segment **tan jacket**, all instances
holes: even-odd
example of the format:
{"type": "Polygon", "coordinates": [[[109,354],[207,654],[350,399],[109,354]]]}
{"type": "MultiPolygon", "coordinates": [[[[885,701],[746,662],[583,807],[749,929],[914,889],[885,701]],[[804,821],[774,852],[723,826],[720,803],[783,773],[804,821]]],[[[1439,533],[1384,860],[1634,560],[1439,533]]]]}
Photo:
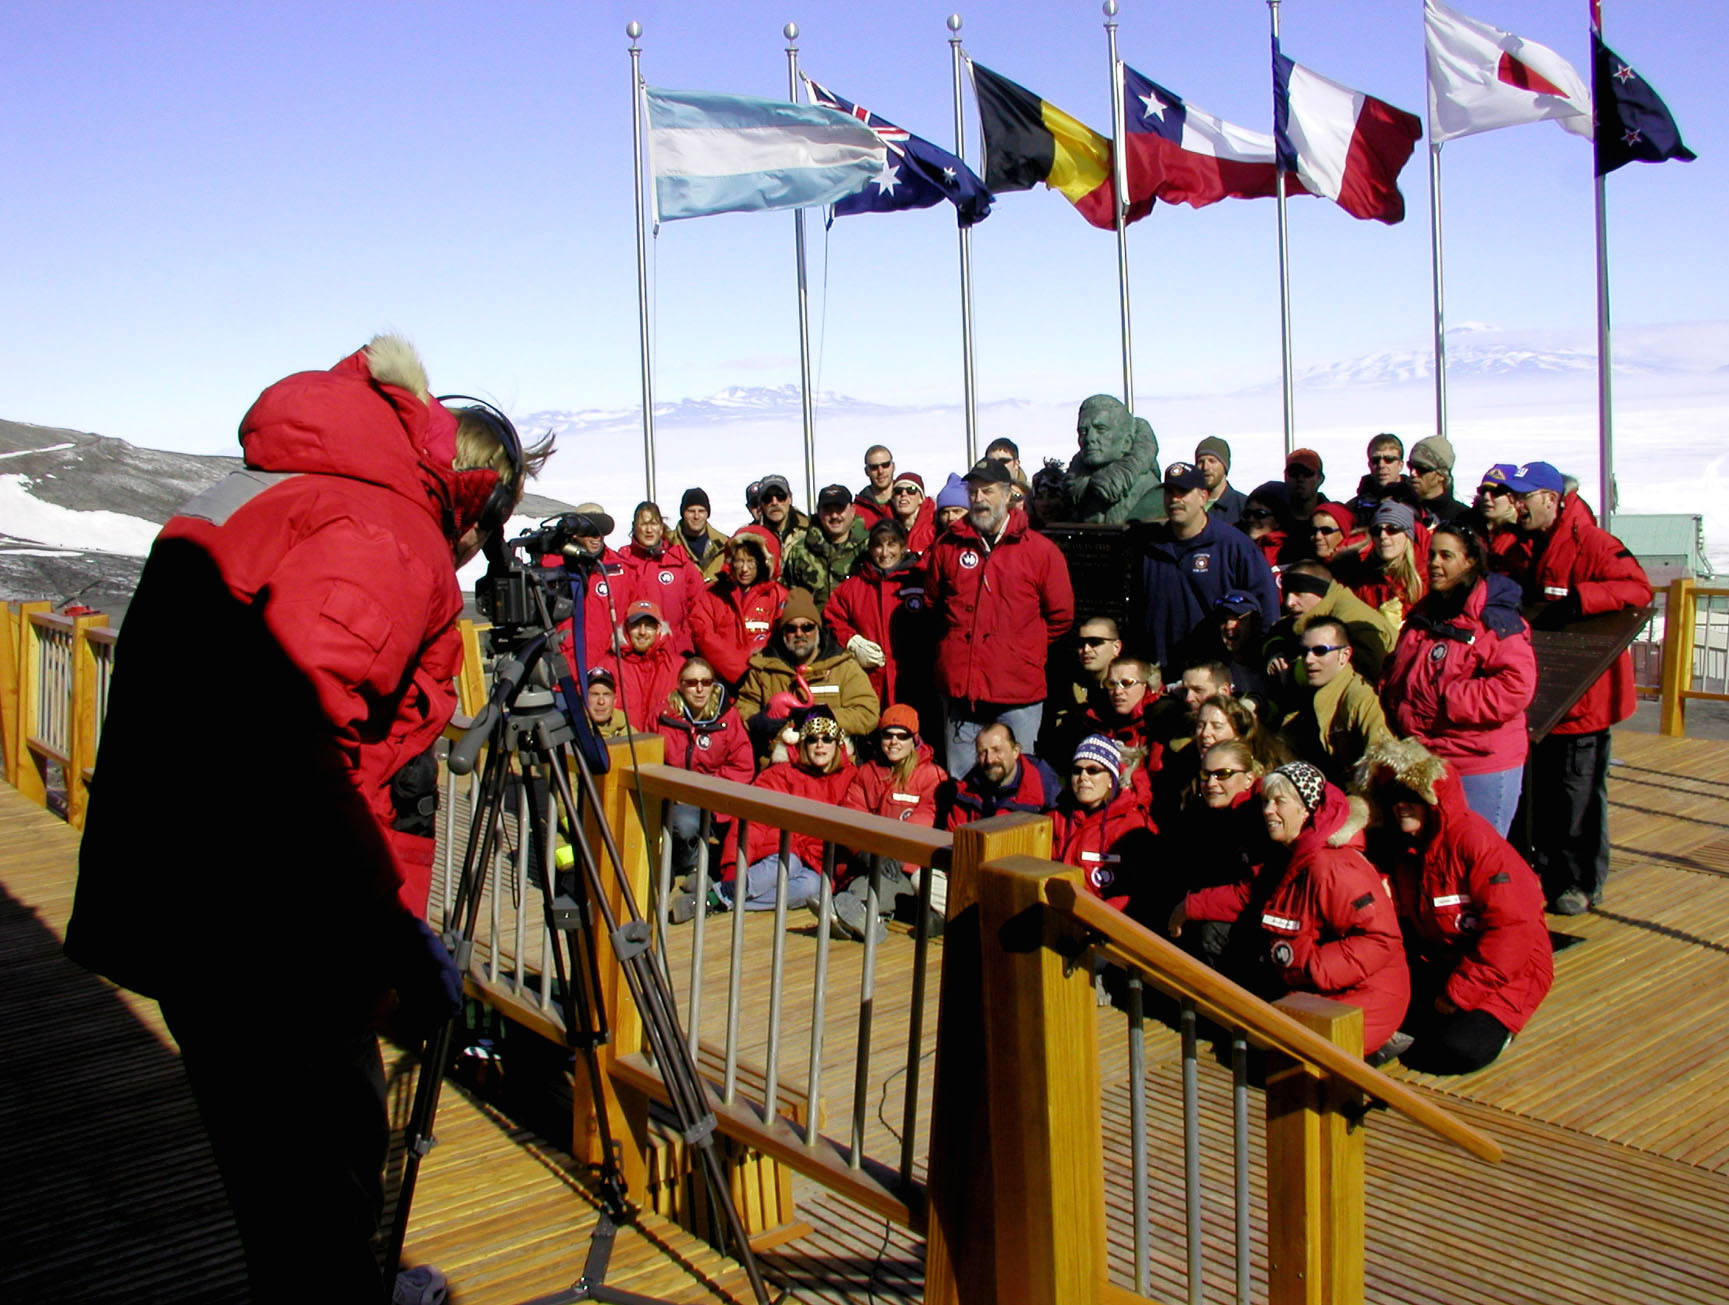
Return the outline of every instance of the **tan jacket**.
{"type": "Polygon", "coordinates": [[[1391,738],[1377,693],[1371,685],[1350,666],[1345,666],[1331,682],[1313,693],[1308,703],[1284,717],[1279,737],[1299,759],[1315,765],[1332,782],[1343,787],[1349,780],[1355,767],[1369,746],[1391,738]]]}

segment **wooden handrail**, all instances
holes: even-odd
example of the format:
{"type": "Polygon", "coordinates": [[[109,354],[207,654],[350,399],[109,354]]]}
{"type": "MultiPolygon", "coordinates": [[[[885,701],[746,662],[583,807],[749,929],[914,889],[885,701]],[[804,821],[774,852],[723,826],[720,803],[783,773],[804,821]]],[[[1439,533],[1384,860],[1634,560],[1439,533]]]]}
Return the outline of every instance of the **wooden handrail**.
{"type": "Polygon", "coordinates": [[[1103,951],[1115,960],[1145,973],[1156,985],[1181,998],[1191,1000],[1201,1012],[1223,1025],[1241,1027],[1254,1041],[1346,1081],[1367,1095],[1483,1160],[1499,1162],[1504,1156],[1498,1143],[1443,1110],[1412,1089],[1348,1055],[1298,1023],[1070,881],[1053,877],[1045,881],[1043,895],[1046,904],[1067,914],[1103,938],[1103,951]]]}
{"type": "Polygon", "coordinates": [[[665,765],[645,762],[633,768],[644,792],[665,800],[687,803],[779,829],[815,837],[844,846],[890,856],[908,865],[929,865],[947,869],[953,841],[953,834],[924,826],[889,819],[665,765]]]}

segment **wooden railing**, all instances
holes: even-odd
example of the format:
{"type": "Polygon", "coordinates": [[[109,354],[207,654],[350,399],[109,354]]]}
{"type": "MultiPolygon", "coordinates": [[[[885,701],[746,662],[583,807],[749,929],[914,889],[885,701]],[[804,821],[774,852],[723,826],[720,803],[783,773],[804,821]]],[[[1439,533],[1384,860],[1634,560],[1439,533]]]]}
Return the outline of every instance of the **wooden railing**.
{"type": "Polygon", "coordinates": [[[52,612],[48,602],[5,604],[0,614],[0,729],[8,783],[46,806],[53,778],[64,794],[66,820],[81,829],[84,821],[88,782],[106,706],[115,633],[101,614],[62,615],[52,612]]]}
{"type": "Polygon", "coordinates": [[[1673,580],[1666,594],[1660,710],[1660,732],[1678,738],[1685,735],[1685,704],[1692,700],[1729,702],[1729,588],[1700,586],[1686,577],[1673,580]],[[1701,680],[1721,686],[1715,690],[1695,687],[1701,680]]]}

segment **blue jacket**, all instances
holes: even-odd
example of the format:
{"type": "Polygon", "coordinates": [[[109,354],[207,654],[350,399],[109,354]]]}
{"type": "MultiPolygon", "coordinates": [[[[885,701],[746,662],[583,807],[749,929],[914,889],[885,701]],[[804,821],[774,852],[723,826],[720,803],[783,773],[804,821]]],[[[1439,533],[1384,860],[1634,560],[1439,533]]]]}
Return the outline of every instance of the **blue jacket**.
{"type": "Polygon", "coordinates": [[[1260,607],[1264,628],[1270,628],[1279,613],[1279,596],[1274,576],[1259,547],[1246,534],[1209,516],[1202,530],[1190,540],[1176,540],[1167,522],[1153,526],[1142,562],[1142,584],[1133,619],[1140,634],[1141,651],[1168,674],[1182,644],[1196,628],[1209,619],[1216,603],[1227,593],[1238,590],[1252,596],[1260,607]]]}

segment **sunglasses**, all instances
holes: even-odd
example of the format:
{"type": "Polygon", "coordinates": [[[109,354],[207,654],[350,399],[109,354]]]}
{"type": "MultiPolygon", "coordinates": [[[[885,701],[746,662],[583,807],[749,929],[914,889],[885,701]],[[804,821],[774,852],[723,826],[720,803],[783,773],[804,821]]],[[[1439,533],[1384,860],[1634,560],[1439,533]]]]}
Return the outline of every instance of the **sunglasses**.
{"type": "Polygon", "coordinates": [[[871,463],[865,463],[864,468],[867,472],[889,468],[894,466],[893,460],[871,463]]]}
{"type": "Polygon", "coordinates": [[[881,730],[881,736],[883,740],[904,741],[909,741],[915,736],[909,731],[897,728],[881,730]]]}
{"type": "Polygon", "coordinates": [[[1405,533],[1400,527],[1390,524],[1382,524],[1371,527],[1370,534],[1382,537],[1388,537],[1405,533]]]}
{"type": "Polygon", "coordinates": [[[688,678],[680,680],[680,687],[711,687],[715,682],[714,677],[703,677],[701,678],[688,678]]]}
{"type": "Polygon", "coordinates": [[[1350,645],[1324,645],[1304,645],[1301,650],[1301,655],[1305,657],[1312,656],[1320,657],[1332,653],[1340,651],[1350,645]]]}
{"type": "Polygon", "coordinates": [[[1249,774],[1246,769],[1225,767],[1214,769],[1203,769],[1199,772],[1202,778],[1221,782],[1235,775],[1249,774]]]}
{"type": "Polygon", "coordinates": [[[819,628],[816,624],[808,622],[793,622],[783,625],[783,630],[789,633],[798,634],[806,634],[813,633],[819,628]]]}
{"type": "Polygon", "coordinates": [[[1316,535],[1328,535],[1342,533],[1340,528],[1335,525],[1317,525],[1310,528],[1310,533],[1316,535]]]}
{"type": "Polygon", "coordinates": [[[893,488],[892,493],[899,495],[902,494],[923,494],[916,486],[906,485],[900,485],[893,488]]]}
{"type": "Polygon", "coordinates": [[[1078,638],[1078,642],[1082,647],[1095,648],[1115,641],[1104,637],[1082,636],[1078,638]]]}
{"type": "Polygon", "coordinates": [[[1078,775],[1092,776],[1105,775],[1109,773],[1105,768],[1094,765],[1076,765],[1071,768],[1071,774],[1078,775]]]}
{"type": "Polygon", "coordinates": [[[1273,516],[1271,509],[1257,508],[1245,509],[1242,514],[1243,518],[1255,520],[1267,519],[1273,516]]]}
{"type": "Polygon", "coordinates": [[[1498,498],[1511,496],[1512,491],[1503,485],[1485,484],[1478,487],[1478,493],[1498,498]]]}
{"type": "Polygon", "coordinates": [[[763,493],[760,497],[762,502],[789,501],[790,496],[787,492],[777,489],[773,489],[763,493]]]}
{"type": "Polygon", "coordinates": [[[1398,464],[1401,460],[1401,455],[1394,453],[1370,455],[1370,463],[1385,465],[1390,464],[1398,464]]]}
{"type": "Polygon", "coordinates": [[[1292,465],[1285,468],[1285,475],[1305,478],[1318,476],[1320,474],[1317,470],[1298,465],[1292,465]]]}
{"type": "Polygon", "coordinates": [[[1104,683],[1108,688],[1129,689],[1135,686],[1148,683],[1137,678],[1120,678],[1116,679],[1107,679],[1104,683]]]}
{"type": "Polygon", "coordinates": [[[1407,464],[1412,473],[1419,476],[1430,474],[1436,471],[1436,467],[1413,461],[1407,464]]]}

